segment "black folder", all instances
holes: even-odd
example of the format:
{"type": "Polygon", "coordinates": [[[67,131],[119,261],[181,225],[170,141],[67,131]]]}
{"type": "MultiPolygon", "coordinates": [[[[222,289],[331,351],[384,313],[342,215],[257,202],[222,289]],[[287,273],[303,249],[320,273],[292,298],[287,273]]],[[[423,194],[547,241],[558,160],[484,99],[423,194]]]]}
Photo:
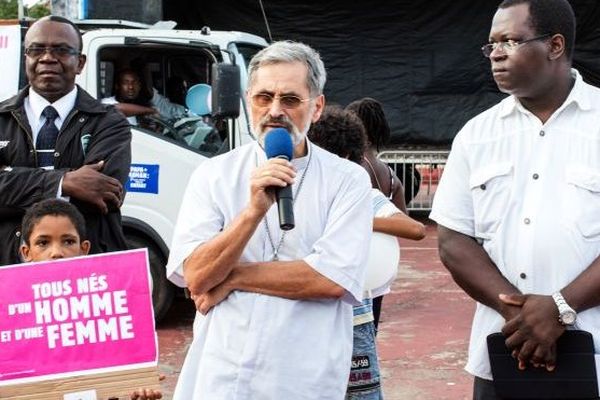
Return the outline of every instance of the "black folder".
{"type": "Polygon", "coordinates": [[[505,345],[505,336],[501,333],[495,333],[488,336],[487,340],[489,356],[495,388],[498,395],[506,399],[521,399],[534,400],[557,399],[599,399],[595,360],[593,338],[589,332],[578,330],[566,330],[557,342],[557,361],[554,372],[549,372],[544,368],[536,368],[529,366],[524,370],[518,370],[518,361],[511,356],[511,352],[505,345]]]}

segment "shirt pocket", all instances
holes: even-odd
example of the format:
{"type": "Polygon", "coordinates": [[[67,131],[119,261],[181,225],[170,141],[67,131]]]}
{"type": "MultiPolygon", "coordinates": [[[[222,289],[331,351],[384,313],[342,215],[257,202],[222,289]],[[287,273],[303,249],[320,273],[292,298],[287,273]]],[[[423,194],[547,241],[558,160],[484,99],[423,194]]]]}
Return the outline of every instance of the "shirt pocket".
{"type": "Polygon", "coordinates": [[[578,167],[568,167],[566,170],[566,180],[572,193],[573,207],[572,211],[574,214],[576,228],[586,240],[600,241],[600,170],[577,166],[578,167]]]}
{"type": "Polygon", "coordinates": [[[513,169],[512,163],[508,162],[491,164],[476,170],[472,173],[469,182],[473,203],[474,215],[475,233],[476,237],[486,239],[491,239],[493,234],[496,232],[501,221],[507,211],[512,191],[513,169]]]}

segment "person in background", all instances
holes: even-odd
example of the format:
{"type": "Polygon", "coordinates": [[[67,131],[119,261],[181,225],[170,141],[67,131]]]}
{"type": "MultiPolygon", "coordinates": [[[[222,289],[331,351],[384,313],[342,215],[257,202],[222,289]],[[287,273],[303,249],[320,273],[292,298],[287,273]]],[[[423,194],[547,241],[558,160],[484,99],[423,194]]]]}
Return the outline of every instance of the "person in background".
{"type": "MultiPolygon", "coordinates": [[[[48,261],[87,255],[91,246],[90,241],[86,239],[85,220],[76,207],[65,201],[58,199],[48,199],[35,204],[28,209],[23,218],[21,231],[23,235],[23,242],[20,247],[20,253],[24,262],[35,262],[48,261]]],[[[153,400],[162,398],[162,393],[158,390],[140,388],[130,394],[130,400],[153,400]]]]}
{"type": "Polygon", "coordinates": [[[438,223],[440,257],[456,282],[477,304],[472,326],[466,370],[474,376],[473,399],[499,399],[493,379],[486,342],[488,335],[501,331],[506,339],[505,343],[516,359],[514,369],[539,368],[553,372],[557,367],[557,341],[567,329],[575,327],[593,334],[596,357],[600,351],[600,89],[587,84],[572,66],[575,38],[575,16],[568,0],[505,0],[498,7],[492,20],[488,43],[482,47],[483,56],[489,59],[493,77],[500,91],[510,95],[499,103],[468,121],[455,138],[444,172],[436,192],[430,217],[438,223]]]}
{"type": "Polygon", "coordinates": [[[392,201],[397,208],[406,214],[406,205],[403,185],[390,167],[385,163],[377,158],[377,154],[381,149],[381,147],[388,143],[391,135],[390,128],[385,115],[383,107],[379,101],[371,98],[365,98],[355,101],[349,104],[346,109],[356,114],[362,122],[368,139],[367,146],[365,150],[362,164],[369,174],[373,187],[378,189],[392,201]]]}
{"type": "MultiPolygon", "coordinates": [[[[381,146],[385,145],[390,139],[390,129],[381,103],[374,99],[370,98],[364,98],[356,101],[349,104],[346,109],[356,114],[362,122],[368,139],[367,146],[365,149],[362,165],[367,171],[371,179],[372,187],[377,189],[381,192],[400,210],[404,213],[407,213],[406,207],[404,189],[402,183],[390,167],[385,163],[377,158],[377,154],[381,146]]],[[[377,330],[381,313],[383,298],[384,293],[373,298],[373,310],[375,319],[374,323],[377,330]]]]}
{"type": "MultiPolygon", "coordinates": [[[[383,398],[377,352],[375,340],[375,330],[371,294],[367,293],[360,306],[355,306],[353,310],[354,318],[353,350],[351,368],[346,396],[346,400],[378,400],[383,398]]],[[[367,140],[362,123],[355,114],[337,107],[326,107],[320,119],[311,126],[308,136],[313,143],[338,156],[349,160],[360,165],[364,155],[367,140]]],[[[374,218],[373,223],[373,231],[384,233],[399,237],[420,240],[425,237],[425,228],[423,224],[405,215],[377,189],[371,189],[372,197],[374,218]]]]}
{"type": "Polygon", "coordinates": [[[56,16],[48,16],[39,19],[30,26],[24,38],[25,67],[29,84],[15,96],[0,103],[0,143],[6,144],[0,150],[0,259],[0,265],[20,263],[19,249],[21,238],[20,226],[23,214],[33,204],[47,198],[64,198],[74,204],[84,216],[91,244],[90,254],[128,249],[122,229],[120,208],[125,198],[124,186],[129,173],[131,157],[131,127],[119,112],[103,105],[75,84],[75,79],[85,65],[86,56],[82,54],[82,38],[77,26],[67,19],[56,16]]]}
{"type": "Polygon", "coordinates": [[[138,125],[139,122],[137,117],[144,116],[156,116],[162,119],[170,120],[184,116],[187,111],[184,106],[174,103],[165,97],[159,94],[157,90],[144,84],[140,75],[134,70],[130,68],[126,68],[119,71],[115,85],[115,95],[102,99],[102,103],[113,105],[126,116],[131,125],[138,125]]]}

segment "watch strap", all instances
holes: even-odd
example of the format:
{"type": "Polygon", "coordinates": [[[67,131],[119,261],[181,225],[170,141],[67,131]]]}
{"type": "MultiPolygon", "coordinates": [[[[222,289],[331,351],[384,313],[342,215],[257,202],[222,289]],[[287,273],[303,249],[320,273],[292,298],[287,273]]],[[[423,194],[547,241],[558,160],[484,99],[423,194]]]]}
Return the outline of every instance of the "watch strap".
{"type": "Polygon", "coordinates": [[[573,325],[571,324],[567,324],[564,322],[562,317],[566,314],[570,313],[576,316],[577,314],[575,310],[568,304],[562,295],[558,290],[557,292],[553,293],[552,297],[558,309],[559,315],[559,321],[564,325],[573,325]]]}

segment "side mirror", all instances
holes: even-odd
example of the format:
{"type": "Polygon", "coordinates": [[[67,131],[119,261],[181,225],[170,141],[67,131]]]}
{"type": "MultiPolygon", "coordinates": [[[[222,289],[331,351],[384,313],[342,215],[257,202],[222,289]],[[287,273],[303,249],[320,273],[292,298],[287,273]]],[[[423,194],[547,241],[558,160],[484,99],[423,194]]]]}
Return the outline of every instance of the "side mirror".
{"type": "Polygon", "coordinates": [[[212,67],[212,116],[216,118],[234,118],[239,116],[240,110],[240,94],[241,90],[239,66],[230,64],[216,63],[212,67]]]}

